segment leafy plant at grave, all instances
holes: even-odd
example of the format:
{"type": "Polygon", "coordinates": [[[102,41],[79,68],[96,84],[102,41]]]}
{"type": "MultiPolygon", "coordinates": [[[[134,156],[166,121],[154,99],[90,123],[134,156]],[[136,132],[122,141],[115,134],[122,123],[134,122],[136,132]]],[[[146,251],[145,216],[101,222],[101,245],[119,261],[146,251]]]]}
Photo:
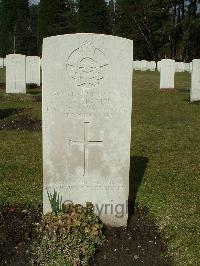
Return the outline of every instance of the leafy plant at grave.
{"type": "Polygon", "coordinates": [[[52,194],[47,191],[48,196],[52,211],[54,213],[57,215],[58,213],[63,211],[62,196],[60,197],[59,193],[56,192],[54,188],[54,193],[52,194]]]}
{"type": "Polygon", "coordinates": [[[63,211],[55,215],[55,213],[49,213],[44,215],[40,223],[35,226],[40,236],[39,240],[32,245],[32,253],[33,257],[32,262],[33,265],[54,266],[69,266],[88,265],[89,260],[94,254],[97,248],[105,242],[105,238],[102,232],[103,225],[98,217],[93,213],[93,205],[87,202],[86,206],[70,204],[63,205],[63,211]]]}

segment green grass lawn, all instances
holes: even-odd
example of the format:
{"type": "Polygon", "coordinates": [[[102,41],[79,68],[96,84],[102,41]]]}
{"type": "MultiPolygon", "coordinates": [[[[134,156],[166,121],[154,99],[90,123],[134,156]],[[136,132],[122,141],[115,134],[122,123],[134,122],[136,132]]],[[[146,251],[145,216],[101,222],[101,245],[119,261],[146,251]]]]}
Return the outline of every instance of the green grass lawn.
{"type": "MultiPolygon", "coordinates": [[[[164,238],[168,244],[168,253],[173,259],[176,265],[200,265],[198,225],[199,227],[198,205],[200,181],[200,103],[189,104],[190,75],[180,73],[176,75],[176,84],[177,92],[159,92],[159,74],[155,72],[134,72],[132,131],[131,156],[137,158],[138,164],[133,165],[134,181],[139,187],[135,203],[140,206],[147,206],[157,223],[164,238]]],[[[42,203],[42,148],[41,132],[35,131],[10,131],[2,130],[0,134],[0,180],[1,184],[0,199],[1,204],[12,205],[30,205],[42,203]]],[[[0,119],[15,120],[19,109],[31,109],[31,116],[41,119],[41,102],[36,102],[35,97],[41,94],[40,89],[29,89],[27,95],[6,95],[5,90],[0,89],[0,119]]],[[[0,71],[0,81],[2,77],[2,71],[0,71]]]]}

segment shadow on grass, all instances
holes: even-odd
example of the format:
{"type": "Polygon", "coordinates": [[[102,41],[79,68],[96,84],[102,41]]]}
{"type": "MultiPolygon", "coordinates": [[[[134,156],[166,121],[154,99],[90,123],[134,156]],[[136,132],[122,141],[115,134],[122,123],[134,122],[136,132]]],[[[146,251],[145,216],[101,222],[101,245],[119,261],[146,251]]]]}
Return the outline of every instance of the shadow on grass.
{"type": "Polygon", "coordinates": [[[146,169],[148,164],[149,160],[147,157],[133,156],[130,159],[130,166],[129,185],[129,211],[128,209],[129,215],[129,220],[134,213],[135,203],[136,197],[144,175],[146,169]]]}
{"type": "Polygon", "coordinates": [[[41,90],[40,92],[39,88],[34,89],[36,90],[31,89],[27,89],[27,93],[35,96],[39,96],[41,94],[41,90]]]}
{"type": "Polygon", "coordinates": [[[189,96],[183,100],[185,101],[183,102],[187,102],[188,104],[195,105],[199,105],[200,104],[200,100],[191,102],[190,100],[190,96],[189,96]]]}
{"type": "Polygon", "coordinates": [[[192,102],[190,102],[190,104],[195,105],[200,105],[200,100],[192,102]]]}
{"type": "Polygon", "coordinates": [[[190,89],[186,88],[178,88],[177,90],[176,88],[177,92],[184,93],[189,93],[190,91],[190,89]]]}
{"type": "Polygon", "coordinates": [[[5,109],[1,109],[0,112],[0,119],[3,119],[8,117],[14,114],[21,112],[23,109],[19,108],[9,108],[5,109]]]}

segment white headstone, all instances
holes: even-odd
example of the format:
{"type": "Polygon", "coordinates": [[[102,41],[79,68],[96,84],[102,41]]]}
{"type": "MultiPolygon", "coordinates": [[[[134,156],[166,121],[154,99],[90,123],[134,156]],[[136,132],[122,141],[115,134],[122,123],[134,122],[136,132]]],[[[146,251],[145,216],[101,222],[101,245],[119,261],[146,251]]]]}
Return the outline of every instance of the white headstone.
{"type": "Polygon", "coordinates": [[[185,70],[185,63],[181,62],[175,62],[175,71],[178,72],[184,72],[185,70]]]}
{"type": "Polygon", "coordinates": [[[141,62],[139,60],[135,60],[137,61],[134,61],[134,65],[133,66],[134,70],[141,70],[141,62]]]}
{"type": "Polygon", "coordinates": [[[175,62],[175,72],[181,72],[180,67],[180,63],[179,62],[175,62]]]}
{"type": "Polygon", "coordinates": [[[161,61],[158,61],[157,64],[157,69],[160,73],[161,65],[161,61]]]}
{"type": "Polygon", "coordinates": [[[156,69],[156,62],[155,61],[151,61],[150,64],[150,71],[155,71],[156,69]]]}
{"type": "Polygon", "coordinates": [[[193,65],[192,61],[190,64],[190,73],[192,73],[193,65]]]}
{"type": "Polygon", "coordinates": [[[127,209],[127,203],[129,191],[129,175],[130,153],[131,126],[132,90],[132,63],[133,45],[132,41],[114,36],[91,34],[74,34],[44,38],[42,60],[43,74],[43,156],[44,190],[43,199],[44,213],[51,211],[47,194],[47,190],[51,193],[55,190],[62,196],[63,200],[85,205],[86,202],[93,202],[95,210],[105,224],[113,226],[126,226],[128,216],[127,209]]]}
{"type": "Polygon", "coordinates": [[[186,72],[190,72],[190,63],[184,63],[184,71],[186,72]]]}
{"type": "Polygon", "coordinates": [[[4,66],[4,59],[2,58],[0,58],[0,68],[3,68],[4,66]]]}
{"type": "Polygon", "coordinates": [[[40,86],[40,57],[36,56],[27,56],[26,59],[26,84],[38,84],[36,85],[40,86]]]}
{"type": "Polygon", "coordinates": [[[192,76],[191,80],[191,84],[190,101],[192,102],[196,101],[200,101],[200,59],[194,59],[192,63],[193,65],[192,76]]]}
{"type": "Polygon", "coordinates": [[[174,86],[175,70],[175,60],[169,59],[163,59],[161,62],[160,79],[160,89],[174,89],[175,84],[174,86]]]}
{"type": "Polygon", "coordinates": [[[141,71],[147,71],[149,68],[149,62],[145,60],[142,60],[141,63],[141,71]]]}
{"type": "Polygon", "coordinates": [[[185,70],[185,63],[184,62],[180,62],[180,68],[181,72],[184,72],[185,70]]]}
{"type": "Polygon", "coordinates": [[[26,57],[25,55],[15,54],[11,54],[6,56],[6,92],[9,93],[26,93],[26,77],[25,79],[26,73],[26,57]]]}

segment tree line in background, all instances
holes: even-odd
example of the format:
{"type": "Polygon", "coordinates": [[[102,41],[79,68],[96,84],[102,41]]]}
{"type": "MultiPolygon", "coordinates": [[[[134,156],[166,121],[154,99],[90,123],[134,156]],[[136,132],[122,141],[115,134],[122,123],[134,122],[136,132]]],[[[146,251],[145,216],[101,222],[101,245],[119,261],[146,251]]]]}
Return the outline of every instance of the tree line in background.
{"type": "Polygon", "coordinates": [[[0,56],[3,57],[10,53],[20,53],[28,55],[41,55],[43,38],[54,35],[81,32],[90,32],[95,33],[110,34],[127,38],[134,40],[134,59],[158,60],[162,58],[172,58],[178,61],[190,61],[194,58],[200,58],[200,0],[111,0],[106,2],[103,0],[40,0],[39,4],[30,6],[28,0],[0,0],[0,56]]]}

